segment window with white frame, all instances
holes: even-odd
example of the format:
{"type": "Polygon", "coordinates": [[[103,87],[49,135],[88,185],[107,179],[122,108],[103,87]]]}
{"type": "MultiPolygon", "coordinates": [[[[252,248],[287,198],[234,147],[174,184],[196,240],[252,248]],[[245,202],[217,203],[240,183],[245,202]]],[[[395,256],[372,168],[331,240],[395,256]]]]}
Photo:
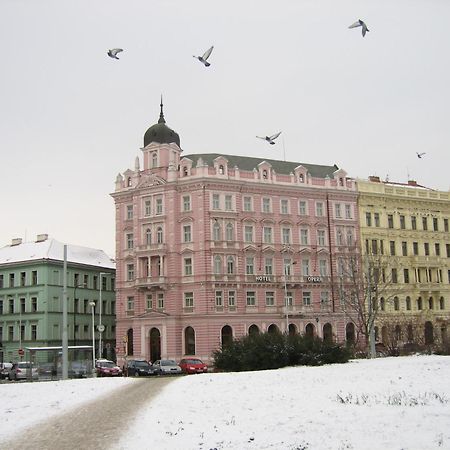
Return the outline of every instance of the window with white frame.
{"type": "Polygon", "coordinates": [[[230,211],[234,210],[233,209],[232,202],[232,195],[225,195],[225,210],[230,211]]]}
{"type": "Polygon", "coordinates": [[[246,274],[249,275],[253,275],[254,273],[254,257],[252,256],[247,256],[246,259],[246,274]]]}
{"type": "Polygon", "coordinates": [[[152,241],[152,232],[151,228],[147,228],[145,232],[145,237],[146,245],[151,245],[152,241]]]}
{"type": "Polygon", "coordinates": [[[152,212],[151,211],[151,199],[145,199],[144,204],[144,212],[145,216],[150,216],[152,212]]]}
{"type": "Polygon", "coordinates": [[[290,291],[286,291],[285,296],[285,306],[292,307],[293,305],[293,293],[290,291]]]}
{"type": "Polygon", "coordinates": [[[319,259],[319,272],[320,276],[327,276],[327,261],[324,259],[319,259]]]}
{"type": "Polygon", "coordinates": [[[134,274],[135,276],[134,269],[134,264],[127,264],[127,281],[131,281],[134,280],[134,274]]]}
{"type": "Polygon", "coordinates": [[[222,307],[223,305],[223,300],[222,291],[215,291],[215,303],[216,307],[222,307]]]}
{"type": "Polygon", "coordinates": [[[289,228],[282,228],[282,243],[285,244],[290,244],[291,242],[291,229],[289,228]]]}
{"type": "Polygon", "coordinates": [[[338,276],[344,276],[345,272],[345,264],[343,258],[338,258],[338,262],[337,266],[338,272],[338,276]]]}
{"type": "Polygon", "coordinates": [[[191,257],[185,257],[184,260],[184,272],[185,276],[191,276],[193,272],[192,259],[191,257]]]}
{"type": "Polygon", "coordinates": [[[272,227],[264,226],[263,229],[263,239],[264,243],[269,244],[273,243],[272,242],[272,227]]]}
{"type": "Polygon", "coordinates": [[[162,227],[159,226],[157,229],[157,242],[158,244],[162,244],[164,242],[163,235],[163,231],[162,227]]]}
{"type": "Polygon", "coordinates": [[[215,210],[219,210],[220,208],[220,198],[219,194],[213,194],[212,197],[212,208],[215,210]]]}
{"type": "Polygon", "coordinates": [[[303,200],[300,200],[299,203],[299,215],[307,215],[307,202],[303,200]]]}
{"type": "Polygon", "coordinates": [[[262,199],[262,212],[266,213],[270,213],[271,211],[271,199],[266,197],[262,199]]]}
{"type": "Polygon", "coordinates": [[[133,205],[127,205],[126,208],[126,216],[127,220],[129,220],[133,219],[133,205]]]}
{"type": "Polygon", "coordinates": [[[324,215],[324,211],[323,204],[322,202],[316,202],[316,216],[318,217],[322,217],[324,215]]]}
{"type": "Polygon", "coordinates": [[[192,292],[185,292],[184,295],[184,306],[187,308],[193,308],[194,304],[194,293],[192,292]]]}
{"type": "Polygon", "coordinates": [[[325,305],[324,306],[328,305],[329,301],[329,292],[327,291],[321,291],[320,294],[320,299],[321,305],[325,305]]]}
{"type": "Polygon", "coordinates": [[[247,291],[246,294],[246,305],[249,306],[256,306],[256,292],[254,291],[247,291]]]}
{"type": "Polygon", "coordinates": [[[281,199],[280,210],[281,214],[289,214],[289,201],[286,199],[281,199]]]}
{"type": "Polygon", "coordinates": [[[217,222],[219,221],[215,221],[213,225],[213,240],[216,241],[220,241],[221,239],[221,228],[219,223],[217,222]]]}
{"type": "Polygon", "coordinates": [[[336,218],[340,218],[342,217],[341,210],[341,205],[340,203],[336,203],[335,206],[335,216],[336,218]]]}
{"type": "Polygon", "coordinates": [[[159,198],[156,198],[156,214],[159,215],[163,214],[163,199],[161,197],[157,197],[159,198]]]}
{"type": "Polygon", "coordinates": [[[227,274],[230,275],[234,274],[235,270],[234,269],[234,257],[232,256],[228,256],[227,259],[227,274]]]}
{"type": "Polygon", "coordinates": [[[253,231],[254,229],[252,225],[245,225],[244,228],[244,241],[247,243],[252,243],[253,241],[253,231]]]}
{"type": "Polygon", "coordinates": [[[158,293],[158,309],[164,309],[164,293],[158,293]]]}
{"type": "Polygon", "coordinates": [[[317,234],[318,244],[320,246],[325,246],[326,244],[326,234],[325,230],[317,230],[317,234]]]}
{"type": "Polygon", "coordinates": [[[226,228],[226,240],[229,241],[233,241],[234,239],[234,228],[232,223],[227,223],[226,228]]]}
{"type": "Polygon", "coordinates": [[[351,219],[352,217],[352,212],[351,205],[349,204],[345,204],[345,215],[346,219],[351,219]]]}
{"type": "Polygon", "coordinates": [[[275,304],[275,293],[272,291],[266,291],[265,294],[265,300],[266,306],[274,306],[275,304]]]}
{"type": "Polygon", "coordinates": [[[311,292],[307,291],[302,292],[303,304],[305,306],[310,306],[311,304],[311,292]]]}
{"type": "Polygon", "coordinates": [[[184,212],[189,211],[191,211],[191,197],[188,195],[184,196],[183,197],[183,210],[184,212]]]}
{"type": "Polygon", "coordinates": [[[243,201],[243,207],[244,211],[248,211],[246,212],[252,211],[252,197],[248,196],[244,196],[243,201]]]}
{"type": "Polygon", "coordinates": [[[338,227],[336,230],[336,241],[337,245],[343,245],[343,231],[341,227],[338,227]]]}
{"type": "Polygon", "coordinates": [[[221,274],[222,272],[222,260],[221,256],[217,255],[214,258],[214,273],[217,274],[221,274]]]}
{"type": "Polygon", "coordinates": [[[347,228],[346,232],[347,234],[346,239],[347,237],[347,245],[349,245],[349,246],[354,244],[354,236],[353,229],[351,228],[347,228]]]}
{"type": "Polygon", "coordinates": [[[147,294],[146,297],[146,309],[149,310],[153,309],[153,295],[151,294],[147,294]]]}
{"type": "Polygon", "coordinates": [[[152,161],[152,168],[154,168],[158,167],[157,157],[157,153],[155,152],[154,151],[151,155],[152,161]]]}
{"type": "Polygon", "coordinates": [[[128,298],[127,296],[127,310],[130,311],[134,311],[134,298],[133,296],[129,296],[128,298]]]}
{"type": "Polygon", "coordinates": [[[289,276],[293,275],[292,274],[292,261],[290,257],[285,257],[283,260],[283,271],[284,275],[289,276]]]}
{"type": "Polygon", "coordinates": [[[228,306],[231,307],[235,307],[235,291],[228,291],[228,306]]]}
{"type": "Polygon", "coordinates": [[[309,230],[307,229],[301,229],[300,232],[300,241],[301,245],[308,245],[309,243],[309,230]]]}
{"type": "Polygon", "coordinates": [[[192,242],[191,225],[189,224],[183,226],[183,242],[187,243],[192,242]]]}
{"type": "Polygon", "coordinates": [[[129,249],[133,249],[134,247],[134,238],[133,233],[127,233],[126,236],[126,248],[129,249]]]}
{"type": "Polygon", "coordinates": [[[273,273],[273,258],[271,257],[266,257],[264,261],[264,271],[265,275],[272,275],[273,273]]]}
{"type": "Polygon", "coordinates": [[[302,275],[305,276],[309,276],[310,274],[310,263],[309,259],[303,259],[302,262],[302,275]]]}

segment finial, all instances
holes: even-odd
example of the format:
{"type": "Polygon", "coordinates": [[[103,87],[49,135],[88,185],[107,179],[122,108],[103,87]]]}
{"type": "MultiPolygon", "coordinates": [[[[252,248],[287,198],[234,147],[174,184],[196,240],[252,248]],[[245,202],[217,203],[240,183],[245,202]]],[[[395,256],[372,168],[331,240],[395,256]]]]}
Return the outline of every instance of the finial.
{"type": "Polygon", "coordinates": [[[162,93],[161,96],[161,101],[160,106],[161,110],[160,113],[160,117],[158,121],[158,123],[165,123],[165,121],[163,111],[163,106],[162,93]]]}

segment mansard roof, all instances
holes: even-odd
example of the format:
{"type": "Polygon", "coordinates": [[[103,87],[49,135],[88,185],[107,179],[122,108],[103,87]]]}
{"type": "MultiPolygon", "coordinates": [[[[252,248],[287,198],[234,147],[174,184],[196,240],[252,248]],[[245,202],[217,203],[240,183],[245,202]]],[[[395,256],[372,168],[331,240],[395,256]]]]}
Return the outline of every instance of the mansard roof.
{"type": "Polygon", "coordinates": [[[337,165],[325,166],[327,165],[318,165],[295,162],[284,161],[252,157],[212,153],[205,154],[193,154],[184,156],[193,161],[195,166],[200,157],[206,165],[213,167],[214,165],[214,160],[219,157],[223,157],[228,160],[229,168],[234,168],[236,165],[240,170],[251,171],[264,161],[270,164],[275,172],[281,174],[287,174],[294,173],[295,168],[301,165],[306,169],[312,177],[323,178],[329,177],[332,178],[335,171],[339,169],[337,165]]]}

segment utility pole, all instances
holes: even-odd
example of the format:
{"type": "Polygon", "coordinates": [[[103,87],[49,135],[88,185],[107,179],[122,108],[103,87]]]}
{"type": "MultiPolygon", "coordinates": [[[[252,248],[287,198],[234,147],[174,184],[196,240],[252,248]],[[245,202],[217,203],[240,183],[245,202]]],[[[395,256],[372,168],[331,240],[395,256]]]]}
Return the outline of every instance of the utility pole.
{"type": "Polygon", "coordinates": [[[62,379],[68,379],[68,319],[67,291],[67,246],[68,245],[64,244],[63,263],[63,293],[62,302],[63,302],[62,309],[63,313],[62,336],[62,379]]]}

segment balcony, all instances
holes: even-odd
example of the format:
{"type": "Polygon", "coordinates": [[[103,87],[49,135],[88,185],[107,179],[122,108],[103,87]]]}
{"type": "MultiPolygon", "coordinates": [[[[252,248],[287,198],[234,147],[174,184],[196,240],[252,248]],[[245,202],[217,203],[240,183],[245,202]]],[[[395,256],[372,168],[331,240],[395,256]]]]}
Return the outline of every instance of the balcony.
{"type": "Polygon", "coordinates": [[[167,252],[167,244],[165,243],[155,243],[153,244],[136,246],[135,250],[137,254],[146,254],[153,253],[158,254],[167,252]]]}
{"type": "Polygon", "coordinates": [[[156,287],[164,285],[167,281],[167,277],[163,276],[158,276],[156,277],[140,277],[135,280],[135,286],[138,288],[147,288],[156,287]]]}

